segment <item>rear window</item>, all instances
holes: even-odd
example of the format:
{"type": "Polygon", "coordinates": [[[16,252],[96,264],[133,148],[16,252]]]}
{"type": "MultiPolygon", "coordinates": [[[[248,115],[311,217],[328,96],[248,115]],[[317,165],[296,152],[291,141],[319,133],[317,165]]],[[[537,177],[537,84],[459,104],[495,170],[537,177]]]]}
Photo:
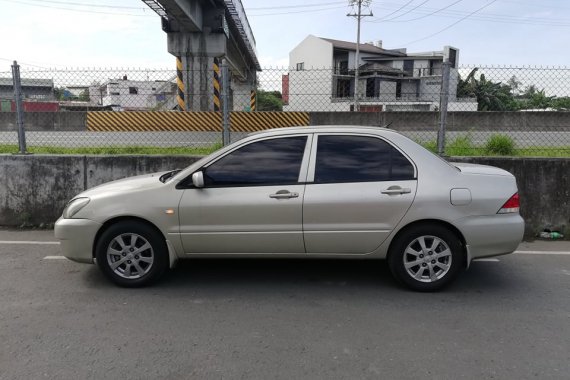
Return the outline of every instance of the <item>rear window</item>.
{"type": "Polygon", "coordinates": [[[410,161],[390,144],[378,138],[362,136],[320,135],[318,139],[316,165],[314,183],[362,182],[402,180],[414,179],[414,168],[410,161]]]}

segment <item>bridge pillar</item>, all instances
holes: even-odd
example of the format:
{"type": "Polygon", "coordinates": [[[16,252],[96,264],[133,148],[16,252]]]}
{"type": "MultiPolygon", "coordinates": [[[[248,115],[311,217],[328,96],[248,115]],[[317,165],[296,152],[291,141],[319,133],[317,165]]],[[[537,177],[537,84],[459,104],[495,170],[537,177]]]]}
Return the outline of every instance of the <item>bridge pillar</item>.
{"type": "Polygon", "coordinates": [[[214,111],[213,90],[213,67],[214,57],[219,57],[225,55],[227,39],[225,35],[220,33],[209,33],[205,32],[199,33],[167,32],[168,52],[181,58],[182,62],[182,68],[185,96],[186,110],[191,111],[214,111]]]}

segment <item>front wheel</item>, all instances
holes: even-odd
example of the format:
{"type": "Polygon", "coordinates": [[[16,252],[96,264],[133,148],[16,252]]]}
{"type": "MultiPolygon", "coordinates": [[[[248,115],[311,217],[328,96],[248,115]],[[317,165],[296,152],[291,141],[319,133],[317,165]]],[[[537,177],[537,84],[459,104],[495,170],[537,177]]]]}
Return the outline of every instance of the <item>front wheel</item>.
{"type": "Polygon", "coordinates": [[[413,227],[399,235],[391,248],[388,259],[392,274],[401,282],[410,288],[417,291],[435,291],[439,290],[454,280],[464,266],[464,257],[461,242],[455,234],[443,226],[426,226],[413,227]]]}
{"type": "Polygon", "coordinates": [[[157,280],[168,267],[168,257],[166,243],[162,235],[149,225],[135,221],[124,221],[111,226],[102,233],[96,245],[96,255],[97,263],[102,272],[115,284],[125,287],[139,287],[147,285],[157,280]]]}

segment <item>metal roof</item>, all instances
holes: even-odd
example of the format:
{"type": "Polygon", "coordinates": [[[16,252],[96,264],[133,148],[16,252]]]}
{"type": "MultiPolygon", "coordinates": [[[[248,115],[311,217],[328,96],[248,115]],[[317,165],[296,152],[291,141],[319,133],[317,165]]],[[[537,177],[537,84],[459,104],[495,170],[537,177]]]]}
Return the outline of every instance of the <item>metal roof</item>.
{"type": "MultiPolygon", "coordinates": [[[[54,83],[52,79],[43,79],[25,78],[21,78],[21,83],[22,87],[47,87],[52,88],[54,87],[54,83]]],[[[13,87],[13,78],[0,78],[0,86],[8,86],[13,87]]]]}
{"type": "Polygon", "coordinates": [[[412,60],[443,60],[443,55],[433,55],[427,56],[429,55],[421,56],[423,55],[418,56],[412,55],[403,55],[405,56],[397,57],[362,57],[362,60],[367,61],[391,61],[395,59],[401,58],[412,60]]]}
{"type": "MultiPolygon", "coordinates": [[[[360,52],[374,53],[379,54],[389,55],[399,57],[405,57],[406,54],[398,51],[392,50],[388,50],[381,48],[375,46],[370,44],[359,44],[359,48],[360,52]]],[[[333,44],[333,47],[341,49],[352,50],[356,50],[357,44],[352,42],[337,40],[326,38],[318,37],[333,44]]]]}

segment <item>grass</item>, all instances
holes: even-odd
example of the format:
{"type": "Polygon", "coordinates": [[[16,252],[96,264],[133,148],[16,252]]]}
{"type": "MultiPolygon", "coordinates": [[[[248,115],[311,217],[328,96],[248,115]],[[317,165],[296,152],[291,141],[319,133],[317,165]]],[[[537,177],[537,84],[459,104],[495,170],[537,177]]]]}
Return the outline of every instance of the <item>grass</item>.
{"type": "MultiPolygon", "coordinates": [[[[142,146],[131,146],[121,147],[117,146],[101,147],[68,147],[46,146],[34,146],[28,147],[28,153],[39,154],[89,155],[207,155],[221,148],[221,142],[204,147],[164,147],[142,146]]],[[[17,153],[19,149],[17,145],[0,145],[0,153],[5,154],[17,153]]]]}
{"type": "MultiPolygon", "coordinates": [[[[116,146],[102,147],[79,147],[75,148],[48,146],[32,146],[28,148],[28,153],[39,154],[89,155],[207,155],[221,148],[221,142],[204,147],[169,147],[135,146],[120,147],[116,146]]],[[[447,142],[445,152],[449,156],[503,156],[526,157],[570,157],[570,146],[538,146],[522,148],[513,148],[511,154],[500,154],[506,151],[497,149],[493,150],[488,148],[489,141],[483,146],[478,146],[472,143],[471,136],[468,134],[456,138],[447,142]]],[[[0,154],[12,154],[18,152],[18,145],[0,145],[0,154]]],[[[435,153],[437,152],[437,141],[420,142],[424,147],[435,153]]],[[[502,147],[505,143],[500,142],[497,146],[502,147]]]]}
{"type": "MultiPolygon", "coordinates": [[[[447,142],[444,153],[448,156],[500,156],[523,157],[570,157],[570,146],[534,146],[523,148],[516,148],[511,138],[505,135],[491,135],[483,147],[474,144],[470,135],[467,134],[456,138],[447,142]]],[[[423,147],[437,154],[437,142],[433,140],[420,143],[423,147]]]]}

